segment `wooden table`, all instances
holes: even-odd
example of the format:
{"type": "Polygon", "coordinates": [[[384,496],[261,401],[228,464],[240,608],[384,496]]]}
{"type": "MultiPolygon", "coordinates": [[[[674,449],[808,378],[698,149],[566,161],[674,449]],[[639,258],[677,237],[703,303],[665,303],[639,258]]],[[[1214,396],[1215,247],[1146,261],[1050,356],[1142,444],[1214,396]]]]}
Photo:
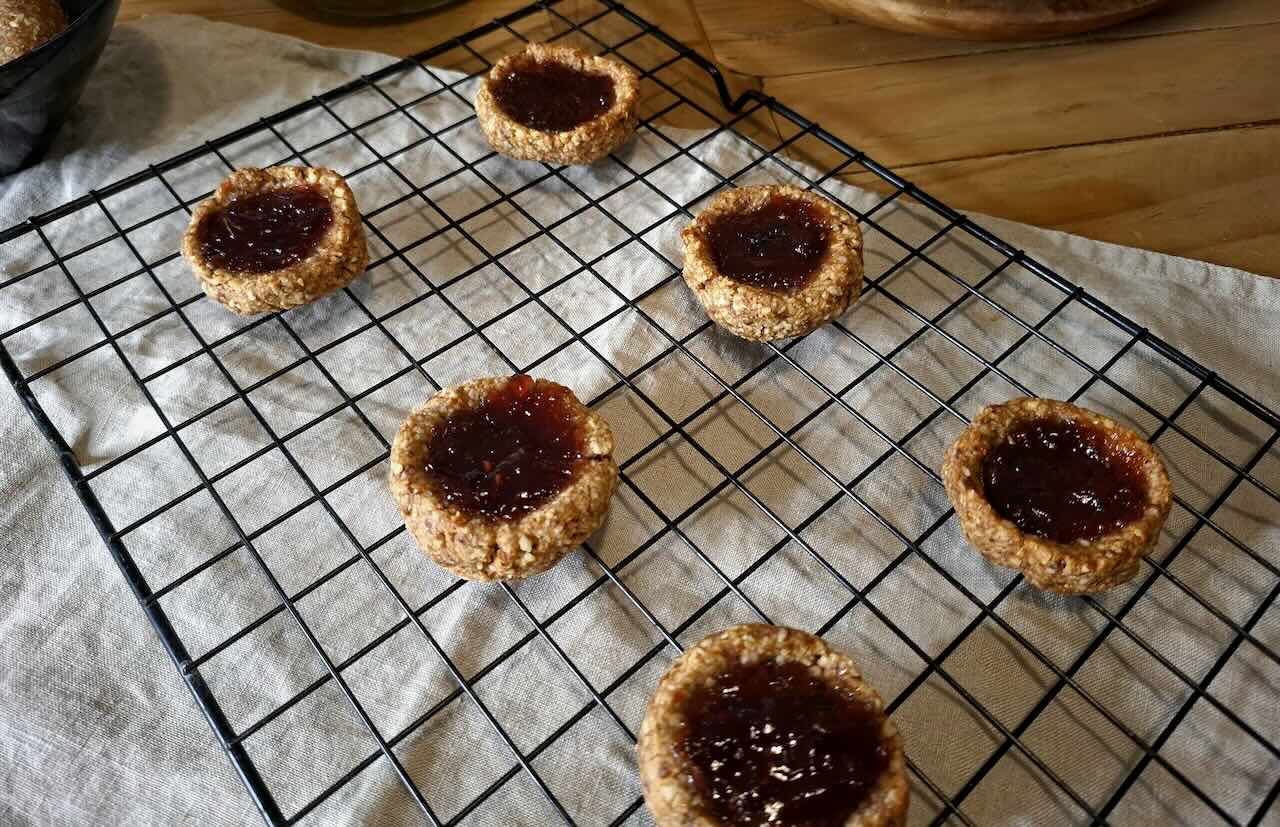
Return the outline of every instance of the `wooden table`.
{"type": "MultiPolygon", "coordinates": [[[[1280,4],[1273,0],[1175,0],[1165,12],[1092,35],[1032,44],[1002,44],[949,41],[883,31],[831,17],[794,0],[632,0],[631,7],[713,58],[742,84],[763,88],[957,208],[978,211],[1112,241],[1280,276],[1280,4]]],[[[299,36],[322,44],[409,54],[525,4],[526,0],[474,0],[421,17],[365,25],[316,15],[294,0],[124,0],[121,21],[157,12],[183,12],[299,36]]]]}

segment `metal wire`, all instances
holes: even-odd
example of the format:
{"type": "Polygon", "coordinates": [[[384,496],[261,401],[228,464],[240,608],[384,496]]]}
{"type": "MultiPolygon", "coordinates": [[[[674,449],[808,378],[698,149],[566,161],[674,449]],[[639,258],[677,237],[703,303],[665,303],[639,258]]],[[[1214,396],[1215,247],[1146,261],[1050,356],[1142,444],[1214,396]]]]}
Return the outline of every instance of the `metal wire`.
{"type": "MultiPolygon", "coordinates": [[[[681,651],[681,637],[726,600],[764,621],[772,620],[742,586],[790,545],[837,581],[848,597],[817,631],[829,632],[859,606],[874,615],[923,666],[888,704],[895,711],[928,681],[938,679],[998,736],[996,749],[961,783],[949,791],[909,756],[918,791],[938,811],[934,822],[974,823],[962,806],[1011,750],[1088,821],[1102,824],[1153,763],[1226,824],[1261,823],[1280,794],[1280,748],[1210,686],[1243,644],[1278,665],[1280,653],[1254,630],[1280,595],[1280,568],[1215,517],[1241,485],[1277,505],[1280,494],[1255,471],[1280,438],[1280,417],[1272,410],[1097,299],[779,102],[753,91],[734,98],[715,65],[613,0],[600,0],[596,14],[574,20],[546,0],[177,156],[0,233],[0,246],[33,237],[51,260],[0,282],[0,291],[30,279],[62,277],[76,296],[0,332],[0,365],[56,454],[91,518],[264,819],[269,824],[297,824],[383,758],[429,824],[458,824],[520,774],[529,778],[561,820],[575,823],[568,809],[534,767],[534,761],[596,708],[631,743],[636,735],[612,698],[654,659],[681,651]],[[463,589],[463,580],[451,583],[417,606],[402,594],[374,555],[405,531],[402,526],[363,543],[330,502],[328,496],[386,461],[388,442],[358,404],[413,372],[439,390],[428,364],[464,343],[479,343],[514,372],[532,372],[575,345],[603,364],[613,378],[588,404],[625,392],[661,422],[657,433],[620,464],[622,485],[661,525],[626,556],[610,564],[590,544],[583,548],[598,576],[542,620],[513,587],[502,588],[511,610],[532,628],[467,678],[424,620],[429,611],[463,589]],[[910,447],[917,436],[949,420],[966,421],[958,405],[986,379],[995,377],[1021,393],[1033,394],[1005,365],[1030,342],[1043,345],[1085,373],[1071,400],[1100,385],[1125,398],[1157,423],[1148,436],[1154,441],[1167,431],[1197,447],[1229,480],[1205,508],[1175,500],[1192,525],[1147,566],[1141,583],[1117,609],[1091,597],[1084,602],[1101,626],[1071,662],[1062,668],[997,611],[1022,583],[1016,576],[988,601],[975,594],[928,550],[928,542],[953,516],[949,509],[912,537],[862,493],[859,486],[890,461],[905,462],[937,487],[940,475],[910,447]],[[679,202],[648,180],[675,159],[695,165],[722,187],[772,163],[855,214],[859,222],[899,247],[902,255],[864,288],[900,310],[918,326],[885,353],[845,324],[833,328],[872,364],[837,387],[797,358],[799,339],[762,349],[763,358],[734,379],[725,378],[692,347],[711,322],[676,337],[645,309],[645,301],[678,279],[679,267],[645,238],[675,216],[690,217],[699,198],[679,202]],[[371,270],[394,261],[420,283],[417,296],[382,313],[345,291],[360,320],[332,341],[311,347],[283,315],[261,317],[218,339],[205,336],[187,314],[201,296],[176,300],[158,273],[178,252],[149,261],[131,237],[156,222],[186,215],[201,197],[184,199],[167,176],[187,164],[210,159],[234,169],[224,151],[243,139],[270,136],[288,151],[277,163],[307,161],[342,139],[354,140],[371,159],[348,175],[375,170],[390,173],[406,192],[364,214],[367,229],[387,254],[369,264],[371,270]],[[641,121],[643,130],[684,106],[715,126],[686,147],[656,128],[648,130],[670,153],[646,170],[614,157],[620,178],[601,194],[588,193],[563,169],[550,166],[507,191],[481,168],[493,153],[469,160],[452,143],[474,114],[435,131],[414,113],[418,105],[438,99],[471,106],[460,88],[492,64],[477,44],[492,36],[526,41],[521,25],[537,13],[554,21],[559,31],[631,65],[673,101],[641,121]],[[103,348],[111,349],[162,424],[161,433],[85,471],[31,386],[103,348]],[[377,748],[289,814],[245,745],[326,685],[336,687],[377,748]],[[477,709],[511,756],[511,766],[448,819],[440,817],[395,750],[453,703],[464,702],[477,709]],[[303,634],[325,672],[237,732],[200,671],[281,615],[303,634]],[[1275,762],[1275,779],[1252,814],[1232,813],[1205,788],[1205,775],[1174,764],[1161,752],[1197,702],[1207,704],[1275,762]],[[1033,723],[1067,690],[1106,720],[1137,750],[1122,779],[1101,802],[1075,787],[1024,739],[1033,723]],[[411,626],[453,681],[452,690],[395,732],[381,732],[343,673],[411,626]],[[527,752],[480,697],[476,686],[539,640],[588,700],[527,752]],[[200,575],[242,550],[265,577],[279,603],[193,658],[163,609],[164,599],[197,586],[200,575]],[[1189,691],[1153,739],[1142,735],[1076,678],[1113,632],[1133,642],[1189,691]],[[659,639],[609,684],[598,687],[553,634],[557,623],[601,589],[618,594],[651,626],[659,639]],[[1054,677],[1052,684],[1018,721],[1009,726],[946,668],[945,661],[983,626],[994,626],[1054,677]],[[234,542],[153,589],[129,551],[124,539],[205,491],[234,530],[234,542]],[[402,616],[343,660],[332,660],[297,604],[357,565],[371,570],[402,616]],[[1158,581],[1215,618],[1232,636],[1204,675],[1188,674],[1126,622],[1129,614],[1158,581]],[[928,653],[883,609],[878,587],[912,558],[950,583],[975,614],[941,652],[928,653]],[[150,449],[171,441],[200,481],[123,526],[114,526],[90,483],[150,449]],[[1239,623],[1171,569],[1204,528],[1252,560],[1272,581],[1265,597],[1239,623]],[[349,550],[341,562],[289,594],[256,548],[263,536],[315,504],[337,525],[349,550]],[[666,540],[674,540],[715,578],[716,592],[670,630],[625,580],[627,569],[666,540]],[[685,528],[686,521],[729,492],[747,501],[782,537],[736,575],[728,574],[685,528]],[[845,503],[890,534],[901,551],[861,587],[808,540],[808,529],[845,503]],[[247,532],[214,485],[277,450],[307,487],[303,501],[247,532]],[[309,429],[342,413],[352,415],[382,453],[326,485],[313,480],[287,443],[309,429]],[[674,442],[691,448],[720,478],[674,516],[664,513],[636,476],[643,462],[674,442]],[[783,452],[806,463],[836,491],[802,519],[790,523],[746,484],[749,474],[783,452]],[[253,392],[307,364],[341,400],[304,425],[278,434],[250,398],[253,392]],[[268,443],[215,473],[205,473],[186,444],[191,428],[239,402],[268,435],[268,443]],[[25,375],[9,352],[14,337],[76,307],[85,307],[102,338],[25,375]],[[1269,434],[1243,462],[1235,461],[1177,420],[1211,389],[1269,434]],[[855,420],[882,443],[880,454],[851,476],[828,466],[799,440],[804,427],[837,410],[855,420]],[[198,359],[208,359],[233,392],[182,421],[171,421],[150,391],[151,383],[198,359]],[[319,358],[375,329],[408,364],[358,393],[350,393],[319,358]],[[851,392],[882,376],[897,378],[928,399],[933,408],[897,438],[848,401],[851,392]],[[726,403],[749,414],[773,437],[733,470],[696,437],[694,423],[726,403]],[[219,354],[220,348],[265,325],[278,326],[302,355],[250,382],[239,382],[219,354]],[[1108,373],[1137,350],[1193,377],[1197,383],[1168,414],[1108,373]],[[933,335],[973,361],[977,373],[945,398],[900,364],[910,348],[933,335]],[[463,321],[466,331],[417,358],[388,328],[393,316],[433,298],[463,321]],[[122,339],[172,315],[198,344],[189,353],[143,376],[124,358],[122,339]],[[675,357],[694,366],[716,387],[706,400],[677,419],[639,381],[645,373],[675,357]],[[749,399],[748,384],[770,370],[783,370],[819,393],[821,401],[785,428],[749,399]],[[496,343],[491,331],[526,308],[540,310],[565,337],[528,364],[519,364],[496,343]],[[1096,368],[1047,332],[1065,312],[1084,308],[1125,341],[1096,368]],[[594,345],[589,337],[626,313],[643,320],[663,341],[656,354],[625,370],[594,345]],[[449,288],[488,267],[524,294],[491,318],[476,322],[450,297],[449,288]],[[945,326],[949,318],[976,302],[1022,330],[999,354],[989,358],[945,326]],[[162,309],[113,331],[90,300],[144,277],[166,300],[162,309]],[[551,293],[582,275],[618,299],[615,308],[579,330],[552,307],[551,293]],[[503,261],[534,240],[551,241],[574,262],[568,272],[536,290],[527,286],[503,261]],[[601,262],[628,247],[643,249],[668,269],[668,276],[632,297],[601,273],[601,262]],[[988,292],[1014,268],[1062,293],[1041,319],[1029,320],[988,292]],[[121,238],[137,268],[92,289],[82,289],[67,262],[121,238]],[[480,261],[437,283],[412,260],[415,249],[441,238],[460,238],[480,252],[480,261]],[[892,276],[910,265],[922,265],[960,292],[930,315],[896,294],[892,276]],[[1000,262],[974,282],[952,272],[930,253],[937,243],[962,233],[994,253],[1000,262]],[[467,228],[471,221],[499,209],[512,210],[534,229],[506,249],[490,253],[467,228]],[[661,218],[636,230],[609,213],[603,203],[639,182],[668,207],[661,218]],[[492,201],[454,218],[431,199],[429,191],[466,173],[494,189],[492,201]],[[553,232],[598,208],[622,240],[588,257],[553,232]],[[124,224],[107,204],[112,197],[157,182],[174,203],[150,218],[124,224]],[[903,198],[929,209],[941,226],[921,243],[904,241],[880,217],[903,198]],[[46,227],[86,211],[104,216],[111,233],[64,252],[50,241],[46,227]],[[456,168],[423,185],[410,180],[395,163],[399,156],[428,143],[448,154],[456,168]],[[394,244],[377,221],[403,204],[433,211],[435,229],[405,243],[394,244]],[[844,202],[830,184],[838,175],[871,171],[891,192],[867,211],[844,202]],[[517,197],[550,183],[573,193],[582,203],[553,221],[540,221],[517,197]],[[679,66],[707,73],[726,112],[712,112],[667,80],[667,70],[679,66]],[[728,135],[752,149],[754,158],[729,176],[702,160],[698,150],[728,135]],[[323,112],[339,129],[326,139],[298,148],[282,130],[291,118],[323,112]],[[381,150],[365,131],[390,119],[413,125],[421,137],[381,150]],[[814,178],[785,154],[814,141],[839,157],[814,178]],[[405,73],[419,73],[436,87],[411,101],[398,101],[382,84],[405,73]],[[761,114],[795,128],[772,146],[749,137],[742,126],[761,114]],[[387,109],[351,124],[334,107],[355,95],[374,95],[387,109]],[[448,53],[460,53],[479,69],[451,82],[427,64],[448,53]],[[653,66],[639,66],[627,56],[631,46],[660,46],[671,55],[653,66]],[[609,43],[595,34],[598,23],[629,23],[631,34],[609,43]]],[[[618,799],[614,825],[633,817],[642,801],[618,799]]]]}

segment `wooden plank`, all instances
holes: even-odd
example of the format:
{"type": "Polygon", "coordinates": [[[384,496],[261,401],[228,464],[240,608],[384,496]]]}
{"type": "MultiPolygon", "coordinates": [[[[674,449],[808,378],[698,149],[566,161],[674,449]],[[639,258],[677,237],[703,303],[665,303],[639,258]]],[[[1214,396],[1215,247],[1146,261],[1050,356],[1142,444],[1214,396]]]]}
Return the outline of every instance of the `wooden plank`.
{"type": "Polygon", "coordinates": [[[988,53],[959,59],[931,60],[766,80],[764,89],[883,162],[896,166],[1169,133],[1280,119],[1280,95],[1276,94],[1276,78],[1280,77],[1280,23],[1104,43],[1089,43],[1036,50],[1034,58],[1019,52],[988,53]]]}
{"type": "MultiPolygon", "coordinates": [[[[492,19],[528,5],[528,0],[474,0],[418,16],[368,21],[357,21],[317,14],[296,0],[282,4],[273,0],[124,0],[120,15],[121,22],[156,13],[186,13],[295,36],[323,45],[386,52],[400,55],[411,54],[464,33],[492,19]]],[[[709,55],[704,35],[691,5],[683,0],[631,0],[628,7],[674,36],[709,55]]],[[[705,72],[683,61],[664,72],[662,78],[683,94],[715,113],[722,111],[714,86],[705,72]]],[[[611,44],[639,31],[634,25],[612,14],[589,27],[592,34],[611,44]]],[[[626,56],[646,66],[667,60],[674,54],[646,38],[624,49],[626,56]],[[654,55],[640,54],[654,48],[654,55]]],[[[540,39],[565,30],[563,23],[539,12],[516,26],[525,36],[540,39]]],[[[520,46],[516,39],[503,32],[477,40],[473,46],[491,60],[520,46]]],[[[596,16],[605,9],[595,0],[566,0],[556,7],[564,17],[581,22],[596,16]]],[[[702,129],[715,124],[684,106],[661,121],[676,126],[702,129]]],[[[460,48],[433,61],[438,65],[470,71],[480,70],[481,64],[460,48]]],[[[644,108],[648,113],[662,108],[673,99],[653,84],[646,84],[644,108]]],[[[774,134],[769,119],[758,116],[743,128],[755,135],[774,134]]],[[[759,88],[758,80],[729,76],[735,93],[749,87],[759,88]]],[[[565,39],[589,49],[599,48],[575,33],[565,39]]]]}
{"type": "MultiPolygon", "coordinates": [[[[626,0],[626,6],[635,14],[660,27],[672,36],[709,56],[710,52],[703,29],[691,0],[626,0]]],[[[596,0],[565,0],[560,6],[567,12],[571,9],[578,16],[592,15],[602,7],[596,0]]]]}
{"type": "Polygon", "coordinates": [[[1093,42],[1280,22],[1280,4],[1272,0],[1176,0],[1166,9],[1142,19],[1087,35],[1032,44],[1000,44],[954,41],[888,31],[838,18],[800,2],[777,2],[773,0],[694,0],[718,62],[737,72],[767,76],[823,71],[888,63],[1000,51],[1038,49],[1051,44],[1093,42]]]}
{"type": "MultiPolygon", "coordinates": [[[[1280,125],[1042,151],[901,168],[897,171],[953,208],[995,215],[1035,225],[1063,230],[1092,238],[1204,260],[1267,275],[1280,276],[1280,211],[1263,206],[1275,203],[1280,181],[1280,125]]],[[[884,191],[881,180],[865,172],[843,177],[852,184],[884,191]]]]}
{"type": "MultiPolygon", "coordinates": [[[[531,0],[471,0],[419,15],[359,20],[318,13],[299,0],[124,0],[118,19],[123,22],[149,14],[186,13],[290,35],[325,46],[380,51],[401,56],[411,54],[475,28],[492,19],[528,5],[531,0]]],[[[682,0],[634,0],[627,4],[640,15],[658,23],[676,37],[696,45],[705,44],[701,28],[691,7],[682,0]]],[[[566,16],[577,19],[603,9],[595,0],[569,0],[560,6],[566,16]]]]}
{"type": "Polygon", "coordinates": [[[527,5],[526,0],[486,0],[451,6],[425,15],[407,18],[401,17],[375,21],[356,21],[310,12],[304,4],[295,0],[286,7],[271,0],[124,0],[118,20],[125,21],[149,14],[166,13],[187,13],[289,35],[326,46],[385,52],[401,56],[411,54],[472,29],[496,17],[527,5]]]}

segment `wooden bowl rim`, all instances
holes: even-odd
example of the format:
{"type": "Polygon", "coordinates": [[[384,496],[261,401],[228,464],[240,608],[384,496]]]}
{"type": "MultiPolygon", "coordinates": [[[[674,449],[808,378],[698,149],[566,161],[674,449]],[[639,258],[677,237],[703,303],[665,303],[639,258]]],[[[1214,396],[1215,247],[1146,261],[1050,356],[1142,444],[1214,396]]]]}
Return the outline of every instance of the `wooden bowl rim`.
{"type": "Polygon", "coordinates": [[[1117,24],[1141,16],[1167,4],[1170,0],[1076,0],[1075,4],[1061,0],[803,0],[808,4],[838,16],[850,17],[865,23],[901,31],[947,37],[1002,40],[1036,39],[1082,33],[1117,24]]]}

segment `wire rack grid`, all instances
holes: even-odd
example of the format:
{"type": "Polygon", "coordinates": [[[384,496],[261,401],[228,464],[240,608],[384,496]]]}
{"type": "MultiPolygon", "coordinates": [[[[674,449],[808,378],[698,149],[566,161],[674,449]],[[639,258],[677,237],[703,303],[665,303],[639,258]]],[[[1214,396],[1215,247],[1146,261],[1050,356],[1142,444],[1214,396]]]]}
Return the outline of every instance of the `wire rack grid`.
{"type": "Polygon", "coordinates": [[[528,823],[641,823],[647,818],[634,780],[582,789],[551,773],[551,755],[569,744],[595,749],[581,731],[594,719],[628,752],[653,678],[689,642],[728,619],[759,619],[836,635],[853,623],[883,630],[885,657],[902,674],[886,697],[907,738],[917,822],[977,824],[993,813],[981,791],[1011,773],[1043,789],[1067,821],[1123,821],[1136,787],[1191,796],[1201,823],[1264,824],[1280,792],[1274,697],[1220,692],[1242,659],[1263,672],[1280,664],[1271,610],[1280,591],[1280,562],[1235,515],[1278,523],[1278,414],[1102,302],[777,101],[752,90],[735,99],[714,64],[614,1],[536,3],[458,38],[215,140],[1,233],[0,248],[12,253],[0,293],[21,315],[0,336],[0,363],[59,461],[263,818],[270,824],[323,823],[376,773],[431,824],[494,823],[490,802],[519,787],[545,805],[528,823]],[[620,455],[622,493],[650,518],[650,529],[623,545],[609,532],[583,547],[582,576],[551,600],[527,584],[480,587],[438,577],[427,594],[407,589],[387,555],[406,538],[400,525],[373,536],[356,525],[342,495],[355,482],[384,479],[390,425],[370,402],[405,379],[428,391],[450,383],[441,359],[469,346],[502,371],[539,373],[565,359],[589,360],[607,375],[588,403],[606,409],[624,398],[653,428],[620,455]],[[938,500],[937,450],[983,400],[1057,390],[1044,371],[1071,383],[1060,396],[1108,408],[1160,444],[1191,452],[1202,484],[1180,489],[1170,526],[1135,583],[1109,596],[1054,603],[1034,594],[1019,577],[953,562],[965,554],[945,500],[918,519],[875,491],[890,474],[938,500]],[[244,163],[246,141],[285,150],[263,162],[319,163],[340,142],[365,157],[346,176],[385,175],[400,193],[365,211],[374,273],[394,269],[410,287],[390,303],[345,290],[346,324],[320,340],[293,312],[212,326],[201,315],[209,300],[169,275],[182,269],[173,240],[210,185],[190,186],[183,173],[199,167],[206,183],[244,163]],[[853,213],[883,261],[870,260],[863,298],[899,324],[892,335],[847,319],[807,338],[756,347],[717,345],[710,321],[676,323],[651,299],[680,286],[680,267],[654,233],[687,220],[712,193],[768,169],[839,202],[853,213]],[[571,41],[632,63],[650,91],[640,132],[655,154],[616,155],[595,179],[547,165],[511,183],[494,172],[492,153],[466,149],[460,137],[474,122],[468,89],[498,55],[531,38],[571,41]],[[75,435],[101,399],[60,415],[41,391],[103,357],[125,378],[110,402],[129,416],[154,416],[153,434],[95,457],[75,435]],[[269,767],[260,744],[326,692],[345,704],[360,753],[304,784],[307,763],[269,767]],[[317,673],[247,715],[212,674],[235,666],[279,622],[300,633],[317,673]],[[485,685],[536,647],[575,692],[570,713],[527,736],[485,685]],[[573,612],[604,594],[630,611],[651,638],[606,678],[562,629],[573,612]],[[173,600],[219,603],[213,572],[235,557],[267,583],[269,600],[214,640],[174,620],[173,600]],[[394,609],[371,638],[334,645],[304,602],[365,571],[394,609]],[[404,748],[419,741],[446,755],[479,730],[498,745],[496,769],[462,797],[447,797],[404,748]],[[1211,766],[1186,762],[1178,735],[1209,713],[1258,755],[1244,790],[1224,790],[1211,766]],[[1046,746],[1037,729],[1068,706],[1085,731],[1105,729],[1125,746],[1111,774],[1091,779],[1046,746]],[[433,620],[433,611],[480,588],[520,629],[481,657],[433,620]],[[1010,709],[964,666],[974,641],[992,633],[1041,677],[1026,702],[1010,709]],[[977,759],[918,752],[912,716],[940,692],[984,735],[977,759]],[[896,583],[907,572],[934,579],[963,605],[963,619],[938,644],[905,619],[896,583]],[[427,653],[441,691],[388,725],[383,707],[410,707],[394,659],[374,680],[389,696],[375,702],[356,675],[367,661],[410,650],[427,653]],[[275,532],[301,517],[326,520],[342,553],[302,577],[266,550],[275,532]],[[226,542],[167,570],[145,556],[142,539],[157,531],[172,544],[197,507],[219,515],[231,529],[226,542]],[[295,505],[262,519],[248,516],[231,483],[273,456],[304,486],[295,505]],[[677,613],[632,574],[671,546],[710,582],[698,600],[677,613]],[[1110,691],[1126,674],[1108,653],[1120,642],[1173,686],[1167,712],[1146,720],[1110,691]],[[248,454],[211,467],[195,436],[232,408],[246,412],[266,438],[248,454]],[[338,422],[374,447],[365,461],[327,474],[312,466],[301,440],[338,422]],[[1214,628],[1209,655],[1193,662],[1164,644],[1143,611],[1157,603],[1214,628]],[[304,372],[330,403],[285,426],[264,410],[261,393],[304,372]],[[888,551],[866,572],[817,538],[831,520],[862,521],[888,551]],[[164,446],[188,475],[181,487],[157,478],[153,492],[112,488],[113,474],[164,446]],[[801,509],[758,484],[763,469],[796,463],[821,483],[823,495],[801,509]],[[872,447],[855,465],[837,461],[807,430],[836,416],[862,431],[872,447]],[[270,328],[295,354],[261,375],[245,376],[232,357],[270,328]],[[567,261],[561,274],[533,284],[510,264],[512,250],[537,242],[567,261]],[[1081,627],[1066,651],[1021,622],[1012,606],[1065,614],[1081,627]],[[626,315],[654,338],[644,355],[625,362],[596,335],[626,315]],[[1248,567],[1245,605],[1222,598],[1220,576],[1184,562],[1216,555],[1248,567]],[[395,358],[386,375],[358,384],[345,371],[371,335],[395,358]],[[747,534],[709,538],[697,525],[700,514],[735,497],[747,534]],[[478,274],[501,280],[511,303],[482,314],[456,288],[478,274]],[[171,379],[190,391],[192,375],[230,391],[177,413],[161,389],[171,379]],[[531,353],[512,347],[505,325],[533,312],[556,332],[531,353]],[[772,600],[771,573],[785,557],[804,561],[799,604],[772,600]],[[160,323],[179,331],[191,346],[160,364],[139,357],[160,323]],[[657,263],[659,276],[636,289],[609,267],[622,250],[657,263]],[[946,386],[920,360],[921,347],[944,348],[971,368],[946,386]],[[887,418],[864,395],[889,381],[919,404],[887,418]],[[75,317],[81,333],[32,355],[23,337],[75,317]],[[407,340],[402,319],[429,306],[458,325],[428,323],[429,348],[407,340]],[[448,161],[448,172],[419,181],[404,161],[425,147],[448,161]],[[677,464],[701,466],[672,505],[671,478],[651,466],[678,453],[677,464]],[[976,307],[1007,334],[995,345],[953,321],[976,307]],[[797,390],[804,405],[781,413],[759,390],[766,378],[797,390]],[[983,266],[968,274],[939,255],[944,243],[981,249],[983,266]],[[524,228],[516,245],[493,250],[486,223],[501,209],[501,222],[524,228]],[[730,434],[755,434],[735,453],[713,443],[708,423],[733,420],[730,434]],[[588,213],[608,222],[607,240],[585,240],[565,230],[588,213]],[[91,277],[83,264],[114,246],[130,266],[91,277]],[[1084,318],[1097,348],[1063,344],[1057,326],[1084,318]],[[557,297],[569,284],[582,285],[599,310],[584,317],[557,297]],[[298,118],[322,118],[333,133],[316,141],[290,136],[298,118]],[[479,255],[442,278],[438,258],[460,244],[479,255]],[[553,186],[572,204],[549,217],[530,196],[553,186]],[[663,208],[641,223],[617,216],[636,195],[663,208]],[[708,150],[727,137],[748,152],[728,170],[708,150]],[[110,297],[144,288],[157,301],[132,315],[110,297]],[[145,189],[165,195],[167,207],[141,217],[130,207],[145,189]],[[881,195],[855,204],[840,181],[873,181],[881,195]],[[676,197],[664,174],[707,181],[692,197],[676,197]],[[462,207],[440,205],[473,183],[492,195],[462,207]],[[428,226],[384,221],[405,207],[433,216],[428,226]],[[436,723],[464,709],[474,720],[465,735],[436,723]],[[938,295],[928,303],[904,297],[910,277],[938,295]],[[858,368],[835,372],[821,357],[843,351],[858,368]],[[378,128],[394,120],[417,137],[388,140],[378,128]],[[396,82],[411,76],[428,88],[407,98],[396,82]],[[721,543],[750,550],[742,562],[726,561],[721,543]],[[354,99],[377,102],[374,115],[344,109],[354,99]],[[432,120],[441,105],[461,112],[447,124],[432,120]],[[696,133],[666,128],[674,120],[705,127],[696,133]],[[688,373],[653,378],[676,362],[688,373]],[[1028,374],[1025,358],[1047,366],[1028,374]]]}

